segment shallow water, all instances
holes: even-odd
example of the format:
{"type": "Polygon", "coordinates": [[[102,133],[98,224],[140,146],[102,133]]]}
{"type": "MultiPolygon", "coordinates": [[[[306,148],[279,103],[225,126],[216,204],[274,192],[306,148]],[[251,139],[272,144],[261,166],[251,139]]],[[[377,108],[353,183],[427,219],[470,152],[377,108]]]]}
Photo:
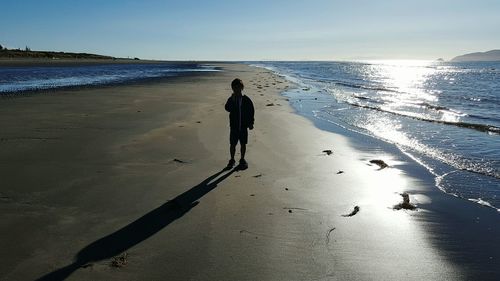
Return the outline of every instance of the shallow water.
{"type": "Polygon", "coordinates": [[[351,130],[395,144],[402,152],[409,155],[427,168],[436,177],[436,186],[445,192],[500,210],[500,62],[468,63],[460,63],[421,61],[365,61],[363,62],[260,62],[251,64],[270,69],[289,78],[300,85],[299,89],[292,90],[285,94],[296,98],[294,105],[299,113],[305,110],[312,111],[314,117],[351,130]],[[302,99],[308,99],[306,108],[301,106],[302,99]]]}
{"type": "Polygon", "coordinates": [[[191,72],[210,71],[216,71],[213,67],[194,63],[190,64],[162,63],[155,63],[153,64],[111,64],[95,65],[61,66],[62,67],[50,66],[14,67],[0,67],[0,95],[9,93],[9,94],[29,91],[59,88],[64,87],[86,86],[110,84],[115,83],[124,83],[137,80],[176,76],[180,75],[184,75],[191,72]]]}

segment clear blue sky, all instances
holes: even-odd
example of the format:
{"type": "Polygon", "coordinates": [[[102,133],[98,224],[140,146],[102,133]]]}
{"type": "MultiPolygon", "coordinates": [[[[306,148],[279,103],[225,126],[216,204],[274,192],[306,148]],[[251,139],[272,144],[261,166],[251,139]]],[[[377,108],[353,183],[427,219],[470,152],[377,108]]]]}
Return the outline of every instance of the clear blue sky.
{"type": "Polygon", "coordinates": [[[291,60],[380,59],[434,59],[441,57],[447,59],[463,53],[493,49],[500,49],[500,0],[414,0],[410,1],[320,0],[238,0],[208,1],[110,0],[52,1],[26,0],[12,1],[0,0],[0,44],[12,48],[28,46],[35,50],[54,50],[97,53],[121,57],[135,57],[157,59],[230,60],[255,60],[268,59],[291,60]]]}

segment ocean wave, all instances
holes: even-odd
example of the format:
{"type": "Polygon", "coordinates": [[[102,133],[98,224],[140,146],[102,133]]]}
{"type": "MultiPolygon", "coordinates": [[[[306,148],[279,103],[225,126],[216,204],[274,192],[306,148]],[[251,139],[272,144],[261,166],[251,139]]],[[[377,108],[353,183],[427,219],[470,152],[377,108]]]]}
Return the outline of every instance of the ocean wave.
{"type": "Polygon", "coordinates": [[[203,64],[192,64],[188,65],[178,64],[169,64],[160,63],[156,64],[138,64],[77,66],[57,67],[34,67],[12,68],[4,68],[0,69],[0,97],[2,96],[27,92],[35,92],[45,90],[66,88],[96,86],[127,83],[136,81],[175,76],[181,75],[193,72],[202,72],[221,71],[217,67],[203,64]]]}
{"type": "MultiPolygon", "coordinates": [[[[407,138],[406,134],[402,133],[395,139],[391,137],[387,137],[382,134],[378,134],[368,127],[366,127],[364,122],[357,125],[346,126],[339,122],[334,121],[333,116],[339,116],[335,113],[339,110],[332,111],[330,107],[325,107],[321,110],[317,111],[313,111],[314,117],[328,122],[349,130],[366,135],[392,143],[393,143],[402,151],[409,154],[409,151],[416,152],[420,155],[417,159],[424,155],[442,163],[444,163],[459,170],[456,171],[465,171],[484,176],[500,179],[500,171],[494,167],[499,165],[492,162],[484,162],[480,163],[475,160],[463,155],[457,154],[453,152],[445,151],[437,147],[423,143],[417,139],[411,138],[407,138]],[[363,131],[367,129],[367,133],[363,131]],[[328,116],[322,115],[327,114],[328,116]]],[[[394,134],[389,135],[394,136],[394,134]]]]}
{"type": "Polygon", "coordinates": [[[341,81],[329,81],[329,82],[334,84],[335,85],[347,87],[351,88],[368,90],[377,91],[382,91],[396,93],[404,93],[406,92],[402,92],[395,89],[385,87],[377,86],[364,85],[349,83],[341,81]]]}
{"type": "Polygon", "coordinates": [[[352,103],[348,102],[349,105],[372,110],[388,113],[400,116],[407,117],[417,120],[422,121],[440,124],[454,126],[471,129],[483,132],[496,134],[500,134],[500,128],[492,125],[472,123],[462,122],[455,122],[440,120],[424,118],[419,116],[403,114],[399,112],[383,109],[379,107],[364,105],[356,103],[352,103]]]}
{"type": "Polygon", "coordinates": [[[370,103],[383,104],[386,102],[379,100],[369,97],[357,95],[353,95],[352,97],[357,99],[359,100],[366,101],[370,103]]]}
{"type": "MultiPolygon", "coordinates": [[[[427,109],[438,111],[447,111],[458,114],[460,113],[456,111],[445,106],[431,104],[426,102],[421,102],[419,103],[411,103],[407,104],[408,106],[423,107],[427,109]]],[[[379,104],[384,104],[385,102],[379,100],[364,96],[356,95],[352,95],[352,97],[357,99],[379,104]]]]}
{"type": "Polygon", "coordinates": [[[481,198],[477,198],[477,199],[474,198],[470,198],[466,200],[468,200],[479,204],[484,206],[492,208],[500,212],[500,208],[497,208],[490,203],[491,202],[486,201],[481,198]]]}
{"type": "Polygon", "coordinates": [[[488,190],[488,187],[491,187],[492,182],[487,179],[479,177],[475,177],[467,173],[472,171],[454,170],[437,175],[436,173],[436,185],[439,189],[448,194],[488,207],[492,208],[500,212],[499,205],[500,201],[490,192],[494,190],[488,190]],[[477,194],[475,189],[477,185],[483,185],[487,188],[482,193],[477,194]]]}
{"type": "Polygon", "coordinates": [[[443,106],[435,105],[424,102],[416,104],[423,107],[424,107],[428,109],[436,110],[437,111],[441,111],[445,110],[447,111],[451,111],[451,109],[447,107],[443,106]]]}

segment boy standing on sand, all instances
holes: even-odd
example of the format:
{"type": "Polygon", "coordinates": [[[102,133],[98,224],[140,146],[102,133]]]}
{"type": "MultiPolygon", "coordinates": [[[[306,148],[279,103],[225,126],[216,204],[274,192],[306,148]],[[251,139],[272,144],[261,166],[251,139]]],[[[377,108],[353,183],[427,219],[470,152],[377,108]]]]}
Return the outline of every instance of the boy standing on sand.
{"type": "Polygon", "coordinates": [[[242,80],[237,78],[232,81],[231,86],[233,91],[232,95],[228,99],[225,105],[225,110],[229,112],[230,126],[230,154],[231,158],[227,166],[228,170],[235,165],[235,161],[234,157],[237,143],[240,142],[240,146],[241,158],[239,164],[239,169],[246,169],[248,165],[244,158],[246,150],[246,145],[248,141],[248,129],[252,130],[254,122],[254,108],[251,99],[247,96],[242,94],[244,87],[242,80]]]}

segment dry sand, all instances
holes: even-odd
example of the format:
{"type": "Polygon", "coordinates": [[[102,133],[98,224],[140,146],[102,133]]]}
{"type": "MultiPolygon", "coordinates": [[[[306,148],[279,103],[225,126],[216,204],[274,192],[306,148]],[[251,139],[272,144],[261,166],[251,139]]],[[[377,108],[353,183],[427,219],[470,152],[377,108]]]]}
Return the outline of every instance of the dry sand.
{"type": "MultiPolygon", "coordinates": [[[[359,152],[345,137],[320,130],[305,118],[298,116],[279,93],[290,84],[265,70],[237,64],[222,64],[223,72],[168,79],[162,82],[90,89],[49,92],[26,97],[0,100],[0,258],[0,280],[59,280],[65,277],[69,280],[428,280],[493,279],[497,275],[498,246],[488,250],[486,239],[498,245],[498,230],[484,231],[481,237],[464,236],[463,240],[450,238],[457,228],[475,225],[470,216],[497,218],[486,208],[467,205],[471,214],[453,215],[464,203],[434,190],[425,180],[403,172],[397,167],[407,165],[378,152],[359,152]],[[220,172],[228,160],[228,117],[222,106],[230,92],[230,81],[235,77],[241,77],[256,107],[255,129],[250,133],[247,155],[249,170],[220,172]],[[392,210],[393,206],[402,202],[402,192],[410,192],[410,203],[417,203],[418,211],[392,210]],[[469,253],[459,251],[464,240],[485,254],[475,256],[476,264],[463,257],[469,253]],[[381,157],[392,166],[382,170],[368,162],[375,157],[381,157]],[[450,227],[444,228],[437,224],[451,220],[450,227]],[[334,153],[326,156],[324,149],[331,149],[334,153]],[[347,217],[356,206],[360,209],[347,217]]],[[[415,174],[426,172],[415,167],[415,174]]]]}

